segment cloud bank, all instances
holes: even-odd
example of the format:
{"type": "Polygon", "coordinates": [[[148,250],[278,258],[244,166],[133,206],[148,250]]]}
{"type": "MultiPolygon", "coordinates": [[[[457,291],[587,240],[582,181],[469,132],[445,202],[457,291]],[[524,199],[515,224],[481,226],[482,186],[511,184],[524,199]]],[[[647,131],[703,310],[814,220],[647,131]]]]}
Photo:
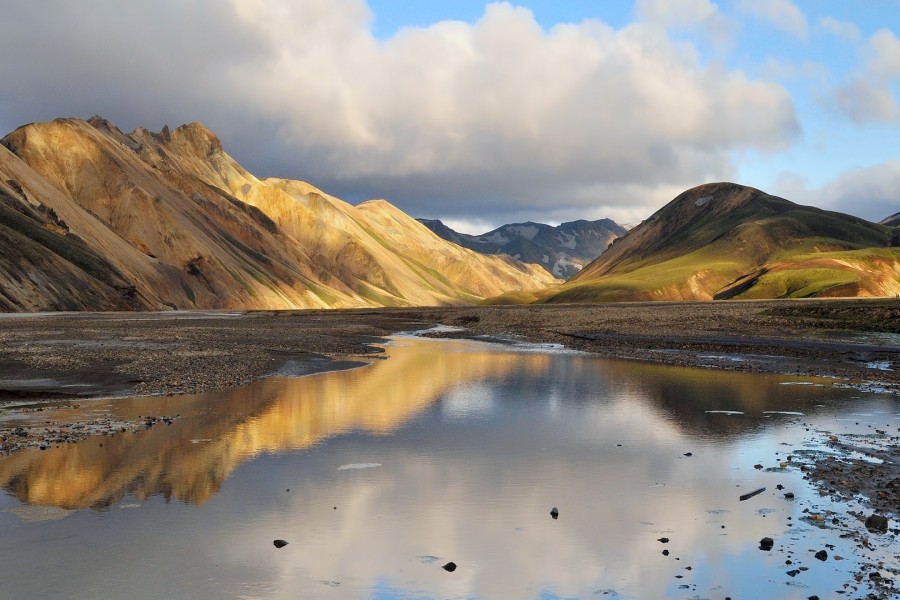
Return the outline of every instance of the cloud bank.
{"type": "MultiPolygon", "coordinates": [[[[444,21],[425,28],[404,28],[386,41],[371,35],[372,15],[364,0],[167,0],[143,2],[49,0],[9,5],[4,20],[15,24],[0,40],[0,77],[9,83],[0,101],[0,123],[6,131],[27,121],[99,113],[127,128],[200,120],[219,133],[227,150],[256,173],[304,179],[350,200],[384,196],[414,215],[501,222],[524,218],[549,221],[607,216],[626,222],[638,220],[688,186],[735,177],[734,151],[774,152],[787,148],[800,132],[791,96],[780,84],[753,79],[741,71],[703,60],[696,46],[670,34],[669,27],[712,23],[722,15],[708,0],[681,0],[675,12],[655,0],[639,3],[636,22],[617,30],[596,20],[542,29],[529,10],[506,3],[490,4],[476,23],[444,21]]],[[[767,2],[767,15],[790,15],[790,2],[767,2]]],[[[893,77],[894,63],[873,60],[872,68],[893,77]]],[[[798,31],[809,24],[792,17],[781,22],[798,31]]],[[[884,112],[875,103],[847,110],[884,112]]]]}

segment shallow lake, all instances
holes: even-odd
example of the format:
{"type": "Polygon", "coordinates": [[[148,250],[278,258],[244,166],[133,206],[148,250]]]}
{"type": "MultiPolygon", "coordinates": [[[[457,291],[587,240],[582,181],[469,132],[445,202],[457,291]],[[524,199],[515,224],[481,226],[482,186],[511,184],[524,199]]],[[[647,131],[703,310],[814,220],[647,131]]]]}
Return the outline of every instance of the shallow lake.
{"type": "Polygon", "coordinates": [[[9,598],[781,598],[831,597],[849,581],[863,558],[843,527],[819,527],[803,517],[831,506],[802,476],[800,459],[826,431],[870,433],[873,425],[898,427],[900,410],[893,398],[846,389],[829,380],[679,368],[603,359],[553,348],[397,336],[386,348],[386,356],[363,367],[300,378],[272,378],[232,391],[204,396],[89,401],[78,408],[44,412],[40,419],[174,417],[171,423],[48,449],[22,451],[0,459],[0,597],[9,598]],[[765,535],[776,540],[771,552],[757,548],[765,535]],[[820,562],[812,554],[828,544],[829,561],[820,562]],[[762,486],[766,491],[744,502],[739,496],[762,486]],[[441,567],[451,560],[459,566],[452,574],[441,567]],[[800,566],[809,568],[792,577],[785,572],[800,566]]]}

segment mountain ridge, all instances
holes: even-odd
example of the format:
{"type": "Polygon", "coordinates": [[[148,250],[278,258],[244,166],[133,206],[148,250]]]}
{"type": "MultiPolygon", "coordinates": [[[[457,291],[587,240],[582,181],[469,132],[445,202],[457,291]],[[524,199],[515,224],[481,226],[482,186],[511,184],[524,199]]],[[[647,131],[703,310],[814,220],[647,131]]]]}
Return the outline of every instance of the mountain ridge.
{"type": "Polygon", "coordinates": [[[478,252],[486,254],[505,254],[530,263],[539,264],[553,276],[565,279],[572,277],[585,265],[605,251],[613,240],[625,234],[627,230],[610,219],[600,219],[595,221],[579,220],[568,222],[555,226],[535,222],[513,223],[502,226],[480,235],[473,235],[457,232],[439,220],[438,219],[416,219],[444,239],[478,252]]]}
{"type": "MultiPolygon", "coordinates": [[[[381,242],[375,211],[358,209],[299,181],[257,179],[226,153],[218,137],[198,121],[156,133],[139,127],[127,135],[100,116],[89,120],[65,119],[22,126],[3,138],[0,159],[0,190],[9,211],[27,215],[15,222],[70,252],[86,250],[106,266],[96,272],[110,281],[104,282],[44,246],[28,246],[28,268],[46,278],[44,284],[25,285],[12,257],[0,256],[0,304],[4,310],[211,308],[314,308],[467,303],[510,289],[537,289],[555,282],[542,269],[515,261],[482,256],[443,241],[405,214],[406,235],[421,243],[402,256],[381,242]],[[67,225],[65,230],[39,215],[51,213],[67,225]],[[55,293],[54,281],[62,277],[69,293],[55,293]],[[447,278],[439,269],[449,268],[457,275],[447,278]],[[53,265],[53,274],[43,272],[41,265],[53,265]],[[88,284],[78,293],[79,277],[88,284]]],[[[18,239],[23,233],[3,231],[8,240],[18,239]]]]}
{"type": "Polygon", "coordinates": [[[848,215],[800,205],[747,186],[725,182],[701,185],[685,191],[626,234],[560,288],[536,294],[510,294],[492,301],[585,302],[636,300],[696,300],[830,296],[893,296],[900,293],[900,240],[891,228],[848,215]]]}
{"type": "Polygon", "coordinates": [[[879,224],[888,226],[893,227],[900,227],[900,212],[898,212],[885,218],[879,222],[879,224]]]}

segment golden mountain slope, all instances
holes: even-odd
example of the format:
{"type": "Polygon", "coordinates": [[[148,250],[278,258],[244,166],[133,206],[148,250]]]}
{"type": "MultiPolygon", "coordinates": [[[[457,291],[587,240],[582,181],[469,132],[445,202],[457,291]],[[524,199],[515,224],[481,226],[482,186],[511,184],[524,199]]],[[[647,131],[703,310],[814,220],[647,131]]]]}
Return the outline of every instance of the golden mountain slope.
{"type": "Polygon", "coordinates": [[[0,306],[3,310],[161,308],[284,308],[398,305],[430,305],[473,300],[513,289],[534,290],[553,282],[537,268],[498,258],[485,259],[437,238],[413,220],[385,203],[384,210],[412,231],[418,228],[416,240],[402,250],[386,241],[393,235],[378,228],[378,216],[326,195],[301,182],[257,180],[224,152],[217,137],[197,122],[155,134],[141,128],[127,135],[97,116],[89,121],[67,119],[22,127],[4,138],[0,164],[1,189],[19,207],[53,212],[69,229],[54,232],[59,239],[78,240],[108,267],[105,281],[87,283],[80,294],[54,293],[57,278],[71,283],[83,276],[80,269],[58,264],[31,268],[43,283],[25,285],[2,269],[11,261],[5,251],[0,260],[0,306]]]}
{"type": "Polygon", "coordinates": [[[582,302],[635,300],[695,300],[829,296],[893,296],[900,293],[900,244],[891,228],[839,213],[799,205],[752,188],[730,183],[705,184],[684,192],[619,240],[559,289],[533,295],[508,295],[513,301],[582,302]]]}

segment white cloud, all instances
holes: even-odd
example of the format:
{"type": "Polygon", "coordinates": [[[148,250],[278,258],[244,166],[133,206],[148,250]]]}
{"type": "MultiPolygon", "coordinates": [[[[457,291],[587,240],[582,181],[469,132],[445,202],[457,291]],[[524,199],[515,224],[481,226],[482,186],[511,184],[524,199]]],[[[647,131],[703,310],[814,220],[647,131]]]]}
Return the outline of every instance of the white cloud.
{"type": "Polygon", "coordinates": [[[687,26],[700,24],[720,14],[717,5],[707,0],[638,0],[636,6],[638,14],[642,21],[658,23],[664,26],[674,25],[679,26],[687,26]]]}
{"type": "MultiPolygon", "coordinates": [[[[371,13],[363,0],[250,0],[136,3],[95,0],[92,15],[78,16],[65,0],[15,4],[11,21],[18,24],[0,38],[0,79],[17,83],[0,98],[0,123],[101,113],[126,127],[201,120],[218,132],[229,151],[260,174],[305,178],[337,195],[387,197],[412,214],[503,221],[509,216],[556,221],[582,217],[645,215],[688,186],[734,176],[733,150],[775,151],[787,147],[799,130],[790,95],[780,85],[748,78],[744,73],[701,61],[693,44],[674,40],[659,24],[635,23],[618,31],[597,20],[542,29],[529,10],[506,3],[490,4],[476,24],[444,21],[425,28],[406,28],[383,42],[370,34],[371,13]]],[[[715,16],[715,6],[704,0],[682,0],[695,18],[715,16]]],[[[658,18],[679,21],[677,15],[660,13],[658,18]]],[[[642,10],[662,10],[647,1],[642,10]]]]}
{"type": "Polygon", "coordinates": [[[861,37],[861,33],[858,27],[851,22],[838,20],[832,17],[822,17],[816,20],[816,29],[827,33],[839,38],[851,41],[858,41],[861,37]]]}
{"type": "Polygon", "coordinates": [[[900,125],[900,100],[894,90],[893,84],[900,80],[900,41],[893,32],[883,28],[871,36],[862,49],[862,61],[856,72],[849,81],[837,87],[834,93],[834,98],[838,109],[856,123],[877,122],[892,122],[900,125]]]}
{"type": "Polygon", "coordinates": [[[869,63],[868,67],[874,75],[887,78],[900,78],[900,41],[894,33],[887,29],[881,29],[871,36],[868,42],[869,63]]]}
{"type": "Polygon", "coordinates": [[[819,188],[810,188],[804,178],[794,173],[784,173],[775,185],[773,192],[793,201],[803,204],[810,204],[824,208],[854,215],[876,222],[900,210],[900,160],[892,159],[876,165],[847,171],[831,182],[819,188]]]}
{"type": "Polygon", "coordinates": [[[809,24],[805,14],[790,0],[740,0],[738,7],[741,11],[758,19],[768,21],[771,25],[788,33],[804,39],[808,36],[809,24]]]}
{"type": "Polygon", "coordinates": [[[874,121],[888,122],[897,120],[900,115],[900,107],[892,91],[887,87],[876,82],[861,77],[849,83],[838,87],[835,92],[835,100],[839,109],[855,123],[864,123],[874,121]]]}
{"type": "Polygon", "coordinates": [[[597,21],[542,30],[528,10],[494,3],[474,25],[452,22],[405,30],[381,45],[364,32],[341,41],[351,49],[334,48],[331,34],[307,35],[286,50],[284,39],[295,29],[295,23],[282,18],[278,28],[265,10],[255,10],[246,25],[280,50],[273,66],[248,65],[236,78],[255,81],[253,102],[281,121],[287,141],[332,179],[369,183],[384,190],[400,184],[413,187],[422,196],[438,198],[445,194],[485,197],[512,207],[585,206],[602,201],[630,206],[638,196],[612,198],[603,191],[626,186],[647,192],[664,183],[689,185],[730,172],[729,150],[739,145],[768,150],[783,148],[797,128],[789,96],[780,86],[749,80],[743,74],[699,65],[693,46],[675,43],[659,30],[635,24],[618,32],[597,21]]]}

